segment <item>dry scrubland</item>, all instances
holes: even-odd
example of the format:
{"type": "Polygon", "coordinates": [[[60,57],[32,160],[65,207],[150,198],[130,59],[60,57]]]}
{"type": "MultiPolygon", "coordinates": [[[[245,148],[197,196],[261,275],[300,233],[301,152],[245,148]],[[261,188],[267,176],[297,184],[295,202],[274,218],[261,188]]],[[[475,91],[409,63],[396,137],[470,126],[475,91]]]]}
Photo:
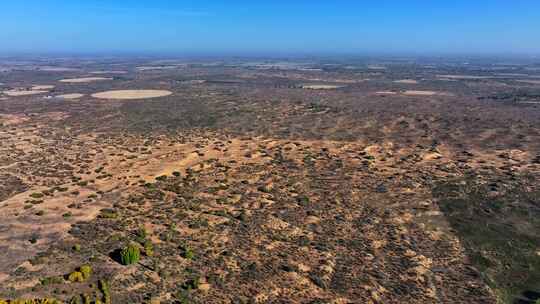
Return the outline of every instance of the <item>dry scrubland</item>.
{"type": "Polygon", "coordinates": [[[208,63],[120,61],[84,64],[64,61],[12,69],[9,62],[2,62],[0,108],[0,300],[35,299],[33,303],[492,303],[536,303],[540,289],[540,128],[540,93],[528,79],[535,77],[534,63],[510,66],[489,73],[490,64],[461,66],[446,62],[426,62],[411,66],[401,62],[350,61],[345,65],[316,63],[208,63]],[[88,81],[87,74],[118,74],[106,81],[88,81]]]}

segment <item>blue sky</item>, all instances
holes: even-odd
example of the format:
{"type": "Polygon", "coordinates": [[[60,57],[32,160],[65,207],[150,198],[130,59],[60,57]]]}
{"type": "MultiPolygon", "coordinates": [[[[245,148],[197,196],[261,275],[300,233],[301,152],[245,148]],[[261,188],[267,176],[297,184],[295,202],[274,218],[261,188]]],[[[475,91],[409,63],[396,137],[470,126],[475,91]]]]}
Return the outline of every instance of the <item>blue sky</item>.
{"type": "Polygon", "coordinates": [[[0,52],[29,52],[34,53],[57,52],[77,53],[82,52],[131,52],[234,54],[263,53],[293,54],[298,53],[431,53],[517,53],[540,54],[540,1],[536,0],[354,0],[300,0],[244,1],[224,0],[220,1],[124,0],[3,0],[0,9],[0,52]]]}

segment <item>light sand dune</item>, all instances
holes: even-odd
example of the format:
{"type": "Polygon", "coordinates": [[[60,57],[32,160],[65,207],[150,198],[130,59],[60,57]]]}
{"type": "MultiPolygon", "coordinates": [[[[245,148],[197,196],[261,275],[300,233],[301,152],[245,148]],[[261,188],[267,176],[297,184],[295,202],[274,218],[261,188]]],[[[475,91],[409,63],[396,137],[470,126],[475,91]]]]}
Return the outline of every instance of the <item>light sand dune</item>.
{"type": "Polygon", "coordinates": [[[71,93],[69,94],[64,94],[55,96],[58,98],[67,99],[78,99],[86,95],[78,93],[71,93]]]}
{"type": "Polygon", "coordinates": [[[55,86],[53,85],[35,85],[33,86],[32,86],[31,90],[50,90],[55,88],[55,86]]]}
{"type": "Polygon", "coordinates": [[[94,71],[89,73],[92,74],[99,75],[104,74],[126,74],[127,72],[128,71],[112,70],[110,71],[94,71]]]}
{"type": "Polygon", "coordinates": [[[183,68],[183,66],[175,65],[171,65],[173,66],[143,66],[137,67],[135,68],[139,71],[144,71],[161,70],[168,70],[172,69],[183,68]]]}
{"type": "Polygon", "coordinates": [[[540,85],[540,80],[517,80],[517,82],[525,83],[530,84],[536,85],[540,85]]]}
{"type": "Polygon", "coordinates": [[[9,90],[7,91],[3,91],[4,94],[12,97],[25,96],[40,94],[48,93],[48,91],[40,90],[9,90]]]}
{"type": "Polygon", "coordinates": [[[60,80],[60,82],[67,83],[86,83],[100,81],[113,80],[113,78],[97,77],[83,77],[85,78],[80,78],[64,79],[60,80]]]}
{"type": "Polygon", "coordinates": [[[398,92],[390,91],[379,91],[375,92],[375,94],[380,95],[396,95],[397,93],[398,92]]]}
{"type": "Polygon", "coordinates": [[[418,81],[411,79],[405,79],[401,80],[397,80],[393,82],[395,83],[406,84],[418,84],[418,81]]]}
{"type": "Polygon", "coordinates": [[[114,90],[112,91],[108,91],[92,94],[92,97],[100,99],[116,99],[120,100],[141,99],[154,98],[168,96],[172,94],[172,92],[165,90],[114,90]]]}
{"type": "Polygon", "coordinates": [[[324,85],[304,85],[301,87],[305,89],[318,90],[329,90],[342,88],[345,86],[335,85],[326,85],[322,84],[324,85]]]}
{"type": "Polygon", "coordinates": [[[488,79],[493,78],[495,77],[489,76],[483,76],[465,75],[437,75],[437,78],[447,79],[458,80],[469,80],[488,79]]]}
{"type": "Polygon", "coordinates": [[[38,70],[42,71],[53,72],[65,72],[78,71],[78,69],[74,68],[60,67],[56,67],[44,66],[42,67],[38,67],[38,70]]]}
{"type": "Polygon", "coordinates": [[[412,96],[431,96],[439,94],[438,92],[432,91],[428,91],[412,90],[408,90],[402,93],[403,95],[412,96]]]}

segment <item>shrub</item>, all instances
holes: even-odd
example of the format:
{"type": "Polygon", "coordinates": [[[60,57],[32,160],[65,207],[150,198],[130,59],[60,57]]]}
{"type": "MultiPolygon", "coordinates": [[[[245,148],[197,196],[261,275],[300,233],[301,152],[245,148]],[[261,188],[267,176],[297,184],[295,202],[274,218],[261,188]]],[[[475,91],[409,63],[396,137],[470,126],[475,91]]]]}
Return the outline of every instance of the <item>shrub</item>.
{"type": "Polygon", "coordinates": [[[45,286],[49,285],[60,284],[64,283],[64,281],[62,277],[48,277],[40,280],[40,283],[45,286]]]}
{"type": "Polygon", "coordinates": [[[137,236],[144,239],[145,238],[146,238],[148,233],[147,232],[145,228],[144,227],[140,227],[137,232],[137,236]]]}
{"type": "Polygon", "coordinates": [[[82,304],[81,297],[79,296],[74,296],[70,299],[69,304],[82,304]]]}
{"type": "Polygon", "coordinates": [[[151,257],[152,257],[154,253],[153,249],[153,245],[151,241],[147,240],[144,244],[144,251],[146,256],[151,257]]]}
{"type": "Polygon", "coordinates": [[[99,289],[103,295],[103,299],[105,303],[106,304],[111,304],[111,298],[109,285],[107,281],[103,280],[99,280],[99,289]]]}
{"type": "Polygon", "coordinates": [[[68,279],[70,282],[77,283],[84,282],[84,278],[83,274],[79,271],[75,271],[68,275],[68,279]]]}
{"type": "Polygon", "coordinates": [[[114,219],[118,217],[118,213],[115,212],[115,210],[109,209],[102,209],[101,212],[101,214],[97,217],[101,218],[110,219],[114,219]]]}
{"type": "Polygon", "coordinates": [[[124,265],[130,265],[136,263],[140,260],[140,251],[139,247],[133,244],[130,244],[121,251],[120,255],[121,263],[124,265]]]}
{"type": "Polygon", "coordinates": [[[85,280],[89,279],[92,273],[92,269],[91,266],[87,265],[82,265],[79,270],[82,274],[83,275],[83,279],[85,280]]]}
{"type": "Polygon", "coordinates": [[[180,248],[182,248],[183,252],[182,256],[186,259],[192,260],[195,256],[194,252],[193,251],[189,246],[185,245],[184,245],[180,248]]]}
{"type": "Polygon", "coordinates": [[[198,289],[200,284],[200,280],[199,277],[195,277],[195,278],[189,280],[185,282],[182,286],[183,289],[188,290],[198,289]]]}
{"type": "Polygon", "coordinates": [[[91,304],[91,299],[89,295],[85,294],[82,295],[83,299],[83,303],[86,304],[91,304]]]}
{"type": "Polygon", "coordinates": [[[167,180],[167,176],[165,175],[161,175],[163,176],[159,176],[155,178],[156,180],[161,181],[165,181],[167,180]]]}
{"type": "Polygon", "coordinates": [[[38,193],[37,192],[30,194],[30,198],[31,197],[35,199],[38,199],[43,197],[44,195],[42,193],[38,193]]]}

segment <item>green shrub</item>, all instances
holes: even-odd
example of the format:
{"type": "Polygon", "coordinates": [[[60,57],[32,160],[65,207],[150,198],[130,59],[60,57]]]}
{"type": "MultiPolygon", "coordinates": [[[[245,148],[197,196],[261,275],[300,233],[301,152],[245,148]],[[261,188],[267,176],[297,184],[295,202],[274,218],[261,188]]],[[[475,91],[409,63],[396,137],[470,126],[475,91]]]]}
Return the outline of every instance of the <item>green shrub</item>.
{"type": "Polygon", "coordinates": [[[79,296],[74,296],[70,299],[69,304],[83,304],[81,300],[81,297],[79,296]]]}
{"type": "Polygon", "coordinates": [[[144,251],[146,256],[151,257],[152,257],[154,253],[153,246],[152,242],[148,240],[144,242],[144,251]]]}
{"type": "Polygon", "coordinates": [[[101,214],[97,217],[101,218],[110,219],[114,219],[118,217],[118,213],[115,212],[115,210],[109,209],[102,209],[101,212],[101,214]]]}
{"type": "Polygon", "coordinates": [[[79,271],[74,271],[68,275],[68,279],[70,282],[77,283],[84,282],[84,278],[83,274],[79,271]]]}
{"type": "Polygon", "coordinates": [[[147,237],[148,233],[144,227],[140,227],[137,232],[137,236],[143,239],[147,237]]]}
{"type": "Polygon", "coordinates": [[[62,277],[48,277],[40,280],[40,283],[45,286],[49,285],[60,284],[64,283],[64,281],[62,277]]]}
{"type": "Polygon", "coordinates": [[[161,181],[165,181],[167,180],[167,176],[165,175],[161,175],[163,176],[159,176],[155,178],[156,180],[161,181]]]}
{"type": "Polygon", "coordinates": [[[89,295],[85,294],[82,295],[83,301],[83,303],[86,304],[91,304],[91,299],[89,295]]]}
{"type": "Polygon", "coordinates": [[[200,284],[200,280],[199,277],[195,277],[195,278],[189,280],[185,282],[182,286],[183,289],[188,290],[198,289],[200,284]]]}
{"type": "Polygon", "coordinates": [[[79,270],[82,274],[83,275],[83,279],[85,280],[89,279],[92,273],[92,269],[91,266],[87,265],[82,265],[79,270]]]}
{"type": "Polygon", "coordinates": [[[195,253],[193,251],[189,246],[185,245],[184,245],[181,247],[183,251],[182,256],[186,259],[190,260],[194,258],[195,257],[195,253]]]}
{"type": "Polygon", "coordinates": [[[103,295],[103,299],[105,303],[106,304],[111,304],[111,298],[109,285],[107,281],[105,280],[99,280],[99,289],[103,295]]]}
{"type": "Polygon", "coordinates": [[[35,193],[30,194],[30,198],[31,197],[35,199],[38,199],[43,197],[44,195],[43,193],[39,193],[35,192],[35,193]]]}
{"type": "Polygon", "coordinates": [[[138,246],[134,244],[130,244],[121,251],[120,255],[121,263],[124,265],[130,265],[136,263],[140,260],[140,250],[138,246]]]}

